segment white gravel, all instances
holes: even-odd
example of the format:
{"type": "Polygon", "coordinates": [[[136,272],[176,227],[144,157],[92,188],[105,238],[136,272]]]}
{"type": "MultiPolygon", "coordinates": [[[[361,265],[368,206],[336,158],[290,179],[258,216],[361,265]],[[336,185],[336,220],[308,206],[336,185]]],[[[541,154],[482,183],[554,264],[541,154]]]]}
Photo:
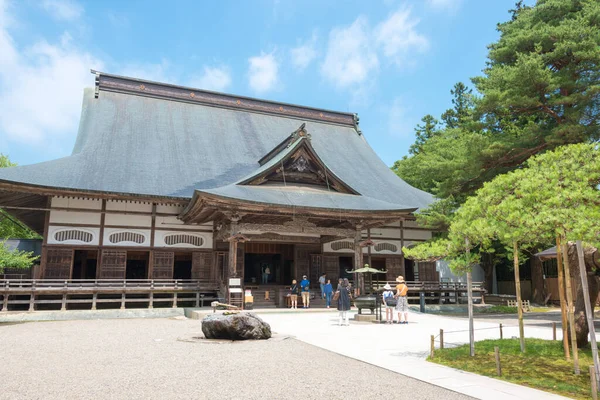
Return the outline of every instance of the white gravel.
{"type": "Polygon", "coordinates": [[[202,334],[198,320],[166,319],[133,319],[128,320],[94,320],[45,322],[5,325],[0,324],[0,399],[267,399],[425,399],[441,398],[464,399],[468,397],[294,340],[277,337],[268,341],[216,343],[193,339],[202,334]]]}

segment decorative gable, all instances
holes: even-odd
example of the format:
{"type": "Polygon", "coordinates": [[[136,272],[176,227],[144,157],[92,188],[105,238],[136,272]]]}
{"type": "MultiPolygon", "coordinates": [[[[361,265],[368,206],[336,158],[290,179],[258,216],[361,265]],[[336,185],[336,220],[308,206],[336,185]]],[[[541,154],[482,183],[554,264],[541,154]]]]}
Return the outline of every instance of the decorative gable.
{"type": "Polygon", "coordinates": [[[302,124],[299,129],[294,132],[285,140],[264,156],[259,162],[261,166],[255,174],[239,183],[243,185],[262,185],[268,183],[274,183],[286,185],[291,184],[299,184],[322,187],[337,192],[349,194],[359,194],[328,169],[311,144],[310,134],[305,129],[305,124],[302,124]]]}

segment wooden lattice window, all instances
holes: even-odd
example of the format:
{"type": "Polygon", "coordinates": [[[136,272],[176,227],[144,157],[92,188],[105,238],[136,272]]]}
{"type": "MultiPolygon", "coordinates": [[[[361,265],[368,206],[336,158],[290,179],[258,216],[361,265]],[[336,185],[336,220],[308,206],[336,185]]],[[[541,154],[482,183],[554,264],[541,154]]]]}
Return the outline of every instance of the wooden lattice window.
{"type": "Polygon", "coordinates": [[[334,242],[331,244],[331,248],[336,251],[344,249],[354,249],[354,245],[353,242],[347,241],[337,241],[339,242],[334,242]]]}
{"type": "Polygon", "coordinates": [[[197,247],[201,247],[204,243],[204,239],[200,236],[189,234],[168,234],[164,238],[165,243],[170,246],[181,244],[188,244],[197,247]]]}
{"type": "Polygon", "coordinates": [[[210,280],[214,279],[213,274],[213,252],[194,252],[192,256],[192,279],[197,279],[210,280]]]}
{"type": "Polygon", "coordinates": [[[153,266],[152,279],[173,279],[174,259],[174,252],[165,252],[153,251],[153,266]]]}
{"type": "Polygon", "coordinates": [[[46,265],[44,271],[44,279],[68,279],[70,278],[73,259],[73,250],[69,249],[47,249],[46,265]]]}
{"type": "Polygon", "coordinates": [[[397,252],[398,248],[397,246],[391,243],[386,242],[382,242],[375,245],[375,247],[374,247],[376,251],[384,251],[397,252]]]}
{"type": "Polygon", "coordinates": [[[127,252],[123,250],[103,250],[101,255],[102,259],[102,263],[101,267],[100,276],[98,276],[102,279],[124,279],[126,275],[127,252]]]}
{"type": "Polygon", "coordinates": [[[122,232],[116,232],[109,235],[109,242],[115,244],[123,242],[130,242],[134,243],[141,244],[145,242],[145,235],[135,232],[124,231],[122,232]]]}
{"type": "Polygon", "coordinates": [[[93,238],[92,233],[86,231],[75,229],[70,229],[68,230],[64,230],[58,231],[54,233],[54,238],[57,242],[76,241],[86,243],[92,242],[93,238]]]}

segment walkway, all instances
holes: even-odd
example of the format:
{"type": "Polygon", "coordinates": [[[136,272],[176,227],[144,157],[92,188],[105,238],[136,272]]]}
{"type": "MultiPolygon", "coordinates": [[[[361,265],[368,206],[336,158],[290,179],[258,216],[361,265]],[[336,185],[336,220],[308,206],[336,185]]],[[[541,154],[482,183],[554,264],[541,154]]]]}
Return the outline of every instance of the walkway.
{"type": "MultiPolygon", "coordinates": [[[[325,349],[461,393],[481,399],[540,399],[560,399],[564,397],[533,389],[427,362],[425,359],[429,353],[430,335],[437,335],[440,329],[444,329],[445,343],[468,343],[468,320],[461,318],[445,317],[434,315],[410,313],[409,317],[411,321],[408,325],[386,325],[352,322],[350,327],[338,326],[337,312],[305,313],[299,310],[294,313],[261,313],[261,317],[270,323],[275,332],[293,335],[302,341],[325,349]]],[[[498,323],[478,320],[475,323],[475,340],[499,338],[498,323]]],[[[526,336],[548,339],[552,339],[552,332],[550,328],[528,326],[526,330],[526,336]]],[[[513,325],[503,327],[504,338],[518,336],[518,327],[513,325]]]]}

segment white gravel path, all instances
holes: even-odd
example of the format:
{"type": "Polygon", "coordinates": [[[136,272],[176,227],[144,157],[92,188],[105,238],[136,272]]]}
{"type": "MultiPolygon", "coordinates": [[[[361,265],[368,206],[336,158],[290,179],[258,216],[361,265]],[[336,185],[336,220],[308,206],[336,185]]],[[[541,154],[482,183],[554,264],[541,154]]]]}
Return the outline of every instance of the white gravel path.
{"type": "Polygon", "coordinates": [[[470,399],[465,396],[297,341],[280,337],[261,342],[209,343],[192,339],[201,334],[200,321],[183,319],[133,319],[129,320],[90,320],[30,323],[9,325],[0,325],[0,399],[276,399],[412,399],[470,399]]]}

